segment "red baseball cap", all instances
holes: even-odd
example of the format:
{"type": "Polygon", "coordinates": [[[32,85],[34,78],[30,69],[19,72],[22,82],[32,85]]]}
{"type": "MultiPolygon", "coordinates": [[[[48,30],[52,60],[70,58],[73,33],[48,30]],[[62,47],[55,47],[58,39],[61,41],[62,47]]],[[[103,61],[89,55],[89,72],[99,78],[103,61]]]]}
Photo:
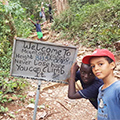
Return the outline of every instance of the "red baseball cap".
{"type": "Polygon", "coordinates": [[[83,57],[82,62],[85,64],[90,64],[90,60],[92,57],[105,56],[106,56],[110,58],[115,62],[115,58],[113,54],[113,53],[106,49],[97,49],[90,55],[86,55],[88,56],[83,57]]]}

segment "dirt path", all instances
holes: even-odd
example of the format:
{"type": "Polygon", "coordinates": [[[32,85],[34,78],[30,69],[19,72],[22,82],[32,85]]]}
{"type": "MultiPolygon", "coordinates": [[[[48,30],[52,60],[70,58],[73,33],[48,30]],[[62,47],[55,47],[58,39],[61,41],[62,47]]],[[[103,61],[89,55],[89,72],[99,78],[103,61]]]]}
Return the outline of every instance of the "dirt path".
{"type": "MultiPolygon", "coordinates": [[[[76,100],[72,100],[68,99],[67,95],[68,85],[61,84],[55,83],[46,82],[42,81],[40,94],[37,111],[36,120],[42,119],[47,120],[93,120],[91,119],[95,117],[96,111],[93,107],[89,102],[89,101],[84,99],[76,100]]],[[[32,120],[33,116],[34,108],[34,104],[32,103],[30,103],[30,99],[36,98],[37,82],[39,81],[29,80],[29,82],[31,85],[27,91],[23,94],[27,96],[24,103],[19,100],[16,100],[6,106],[9,108],[9,112],[3,116],[0,117],[1,119],[2,120],[32,120]]]]}

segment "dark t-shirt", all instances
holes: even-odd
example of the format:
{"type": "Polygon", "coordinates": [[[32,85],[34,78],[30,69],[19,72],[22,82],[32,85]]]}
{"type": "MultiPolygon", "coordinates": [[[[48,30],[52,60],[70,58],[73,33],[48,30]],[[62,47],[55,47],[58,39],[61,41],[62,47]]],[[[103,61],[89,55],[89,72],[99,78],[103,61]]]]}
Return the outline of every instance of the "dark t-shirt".
{"type": "Polygon", "coordinates": [[[41,32],[41,25],[39,24],[35,24],[36,28],[37,33],[38,32],[41,32]]]}
{"type": "Polygon", "coordinates": [[[53,7],[49,6],[49,14],[51,14],[52,8],[53,7]]]}
{"type": "Polygon", "coordinates": [[[89,100],[96,109],[98,108],[97,99],[99,88],[103,83],[104,82],[100,79],[99,79],[96,77],[94,82],[92,84],[88,85],[84,84],[82,80],[81,81],[80,71],[77,71],[76,74],[76,81],[79,80],[80,80],[81,84],[83,88],[83,90],[80,90],[78,91],[79,93],[82,97],[82,98],[89,99],[89,100]]]}

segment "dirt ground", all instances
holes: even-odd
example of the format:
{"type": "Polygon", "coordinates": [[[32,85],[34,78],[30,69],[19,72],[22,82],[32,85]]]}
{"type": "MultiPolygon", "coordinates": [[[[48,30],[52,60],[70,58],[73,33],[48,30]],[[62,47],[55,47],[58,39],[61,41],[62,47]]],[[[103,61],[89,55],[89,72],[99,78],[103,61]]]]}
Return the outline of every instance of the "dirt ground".
{"type": "MultiPolygon", "coordinates": [[[[42,119],[47,120],[91,120],[95,117],[96,113],[96,111],[93,107],[89,102],[88,100],[82,99],[76,100],[72,100],[67,97],[68,85],[58,83],[48,82],[42,81],[41,86],[40,94],[38,103],[38,107],[36,116],[36,120],[42,119]]],[[[24,94],[22,94],[27,96],[24,103],[18,99],[5,106],[10,110],[5,114],[0,116],[1,120],[32,120],[34,111],[34,103],[30,103],[30,99],[36,99],[36,92],[38,85],[38,81],[36,80],[28,80],[28,82],[32,85],[27,89],[26,89],[24,94]]]]}
{"type": "MultiPolygon", "coordinates": [[[[36,120],[41,120],[39,119],[48,120],[91,120],[95,118],[96,116],[97,111],[96,110],[91,104],[89,101],[90,100],[82,99],[72,100],[67,97],[68,89],[68,85],[66,84],[62,84],[53,82],[49,82],[41,81],[40,91],[36,117],[36,120]]],[[[23,96],[26,96],[24,102],[21,100],[17,98],[12,101],[11,103],[5,105],[7,106],[9,110],[8,112],[4,114],[0,114],[0,120],[31,120],[33,119],[34,107],[34,102],[36,98],[36,93],[38,86],[38,80],[31,80],[29,79],[27,80],[30,85],[24,91],[23,96]]],[[[78,63],[81,63],[82,57],[86,55],[87,54],[91,53],[93,49],[90,48],[90,49],[82,47],[79,43],[78,46],[78,54],[77,59],[78,63]]],[[[73,41],[69,42],[71,41],[59,40],[59,41],[54,38],[53,37],[51,41],[48,42],[55,42],[56,44],[73,45],[73,41]]],[[[120,58],[117,54],[116,56],[117,62],[117,68],[115,71],[115,73],[116,77],[120,79],[120,58]]],[[[52,35],[54,36],[53,32],[52,35]]]]}

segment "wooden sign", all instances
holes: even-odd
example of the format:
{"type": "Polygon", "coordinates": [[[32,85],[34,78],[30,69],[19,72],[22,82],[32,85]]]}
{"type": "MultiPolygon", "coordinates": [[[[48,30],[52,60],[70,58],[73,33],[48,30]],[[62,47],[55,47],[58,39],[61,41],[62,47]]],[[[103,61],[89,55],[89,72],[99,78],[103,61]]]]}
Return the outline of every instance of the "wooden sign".
{"type": "Polygon", "coordinates": [[[70,73],[70,69],[73,63],[75,62],[77,54],[77,48],[74,46],[67,46],[59,45],[51,43],[38,41],[36,40],[24,39],[20,38],[16,38],[14,41],[13,51],[11,65],[11,69],[10,73],[12,76],[21,77],[32,79],[35,79],[48,81],[61,82],[65,80],[69,77],[70,73]]]}

